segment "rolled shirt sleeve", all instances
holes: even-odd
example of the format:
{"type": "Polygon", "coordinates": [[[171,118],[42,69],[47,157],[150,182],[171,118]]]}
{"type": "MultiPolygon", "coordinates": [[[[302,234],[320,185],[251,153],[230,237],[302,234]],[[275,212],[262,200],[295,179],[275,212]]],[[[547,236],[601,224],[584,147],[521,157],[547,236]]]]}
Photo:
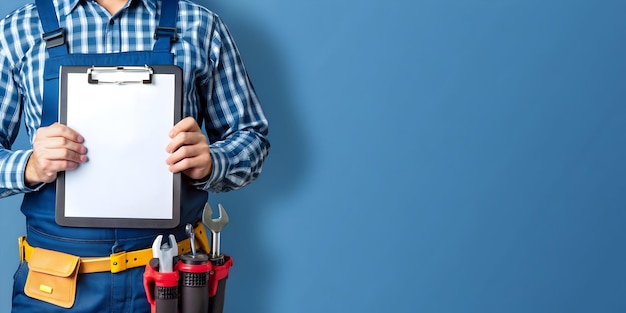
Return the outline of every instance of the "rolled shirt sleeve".
{"type": "Polygon", "coordinates": [[[261,172],[263,163],[269,152],[270,145],[267,138],[268,130],[268,123],[256,93],[247,73],[238,50],[228,30],[219,17],[215,16],[215,25],[211,39],[210,57],[213,68],[206,87],[208,91],[208,105],[205,111],[205,125],[210,143],[210,151],[213,162],[213,170],[207,181],[197,182],[196,187],[215,192],[220,192],[238,189],[255,180],[261,172]]]}

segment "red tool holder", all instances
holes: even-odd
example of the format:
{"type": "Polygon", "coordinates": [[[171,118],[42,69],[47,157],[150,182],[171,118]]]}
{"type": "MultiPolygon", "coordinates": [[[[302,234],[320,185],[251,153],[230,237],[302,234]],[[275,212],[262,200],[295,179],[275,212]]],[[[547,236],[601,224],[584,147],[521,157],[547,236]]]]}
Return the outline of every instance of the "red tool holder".
{"type": "Polygon", "coordinates": [[[230,269],[233,264],[232,257],[222,254],[216,258],[212,258],[211,261],[213,268],[209,277],[209,313],[222,313],[223,311],[225,299],[226,283],[230,269]]]}
{"type": "Polygon", "coordinates": [[[146,266],[144,274],[144,286],[148,300],[151,306],[151,313],[171,312],[175,312],[178,305],[178,291],[179,275],[178,271],[168,272],[158,272],[158,259],[154,258],[146,266]]]}
{"type": "Polygon", "coordinates": [[[179,261],[176,266],[173,272],[158,272],[158,259],[152,259],[150,263],[146,266],[144,274],[144,287],[146,291],[147,299],[151,306],[151,313],[188,313],[182,310],[183,295],[179,287],[181,276],[180,272],[197,273],[208,272],[208,294],[207,294],[209,306],[208,313],[222,313],[224,305],[226,281],[229,275],[230,268],[233,266],[233,259],[227,255],[220,255],[220,257],[208,263],[200,265],[189,265],[179,261]]]}
{"type": "Polygon", "coordinates": [[[217,295],[219,282],[227,278],[229,274],[230,269],[233,265],[233,261],[231,257],[227,255],[223,255],[224,259],[224,263],[221,265],[213,265],[212,273],[209,277],[209,296],[214,297],[217,295]]]}

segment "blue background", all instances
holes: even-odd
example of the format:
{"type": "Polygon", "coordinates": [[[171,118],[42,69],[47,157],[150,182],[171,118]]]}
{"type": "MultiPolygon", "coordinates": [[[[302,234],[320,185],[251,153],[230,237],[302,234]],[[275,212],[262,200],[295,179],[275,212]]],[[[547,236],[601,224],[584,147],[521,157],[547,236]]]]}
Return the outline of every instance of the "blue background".
{"type": "MultiPolygon", "coordinates": [[[[323,312],[626,312],[626,122],[626,1],[538,0],[390,0],[298,1],[276,0],[201,0],[224,19],[232,31],[271,122],[272,151],[260,179],[244,190],[211,196],[211,204],[223,203],[232,219],[223,233],[223,250],[233,256],[236,262],[228,282],[227,311],[268,313],[323,312]]],[[[0,261],[0,311],[9,311],[11,276],[18,263],[16,237],[24,231],[17,197],[0,200],[4,256],[0,261]]],[[[0,3],[0,13],[7,13],[27,0],[0,3]]]]}

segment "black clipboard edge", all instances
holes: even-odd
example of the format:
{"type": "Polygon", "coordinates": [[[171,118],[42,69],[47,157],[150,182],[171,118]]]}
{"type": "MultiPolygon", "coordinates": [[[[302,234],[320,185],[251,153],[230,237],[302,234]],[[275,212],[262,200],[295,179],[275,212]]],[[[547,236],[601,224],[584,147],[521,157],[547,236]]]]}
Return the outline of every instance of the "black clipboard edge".
{"type": "MultiPolygon", "coordinates": [[[[171,219],[147,219],[125,218],[105,218],[83,217],[71,217],[65,216],[65,172],[60,172],[57,174],[56,187],[56,199],[55,220],[58,225],[72,227],[109,228],[119,228],[168,229],[177,227],[180,223],[181,209],[181,185],[182,181],[180,173],[173,173],[173,186],[172,190],[173,194],[172,208],[173,212],[171,219]]],[[[174,74],[176,87],[174,96],[177,105],[174,106],[174,118],[173,125],[179,122],[182,118],[182,103],[183,76],[182,69],[175,65],[147,65],[152,68],[155,74],[174,74]]],[[[67,82],[68,74],[73,73],[85,73],[94,66],[61,66],[59,85],[60,90],[59,95],[59,123],[67,125],[67,111],[65,106],[60,104],[67,103],[67,82]]]]}

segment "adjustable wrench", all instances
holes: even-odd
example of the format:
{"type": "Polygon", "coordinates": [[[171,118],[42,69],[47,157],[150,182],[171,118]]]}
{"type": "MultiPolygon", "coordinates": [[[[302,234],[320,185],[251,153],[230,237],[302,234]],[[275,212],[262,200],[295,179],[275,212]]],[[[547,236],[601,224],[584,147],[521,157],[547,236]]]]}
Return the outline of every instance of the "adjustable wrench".
{"type": "Polygon", "coordinates": [[[211,231],[212,235],[211,262],[213,269],[209,278],[209,313],[222,313],[224,305],[226,282],[230,268],[232,265],[232,259],[228,256],[220,253],[220,233],[224,226],[228,225],[229,219],[223,206],[219,203],[219,218],[212,220],[212,210],[207,202],[204,209],[202,220],[204,225],[211,231]]]}
{"type": "Polygon", "coordinates": [[[150,262],[144,275],[144,285],[148,294],[148,300],[152,307],[152,312],[157,313],[176,313],[178,305],[178,284],[179,276],[178,272],[173,269],[174,257],[178,255],[178,246],[174,235],[170,234],[168,243],[162,243],[163,235],[158,235],[154,241],[152,246],[153,258],[150,262]],[[149,289],[152,281],[153,290],[149,289]],[[155,272],[158,268],[158,273],[155,272]]]}
{"type": "Polygon", "coordinates": [[[212,239],[211,244],[212,244],[211,253],[211,258],[217,258],[221,255],[220,250],[220,240],[221,242],[220,234],[221,230],[228,224],[229,220],[228,216],[223,206],[219,203],[219,218],[215,219],[212,219],[212,210],[208,203],[204,206],[202,221],[205,226],[211,231],[212,235],[212,239]]]}
{"type": "Polygon", "coordinates": [[[159,272],[173,272],[174,266],[173,268],[174,259],[178,254],[178,248],[176,240],[174,235],[170,234],[169,237],[169,242],[163,243],[162,242],[163,235],[158,235],[152,245],[153,257],[159,259],[159,272]]]}

